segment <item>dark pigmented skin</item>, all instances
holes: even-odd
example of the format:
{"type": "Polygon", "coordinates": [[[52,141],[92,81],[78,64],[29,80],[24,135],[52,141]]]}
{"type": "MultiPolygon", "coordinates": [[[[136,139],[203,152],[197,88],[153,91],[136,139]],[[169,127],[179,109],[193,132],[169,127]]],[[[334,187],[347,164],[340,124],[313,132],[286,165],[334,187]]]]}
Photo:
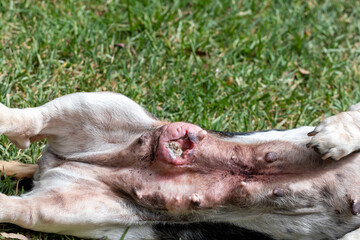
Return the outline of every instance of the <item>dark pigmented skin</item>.
{"type": "Polygon", "coordinates": [[[360,202],[358,201],[354,201],[352,204],[352,211],[351,211],[353,215],[357,215],[356,216],[360,214],[360,202]]]}
{"type": "Polygon", "coordinates": [[[270,152],[266,153],[265,157],[265,161],[270,163],[274,162],[278,160],[278,157],[276,153],[274,152],[270,152]]]}
{"type": "Polygon", "coordinates": [[[273,194],[276,196],[280,197],[284,196],[284,190],[280,188],[276,188],[273,190],[273,194]]]}
{"type": "Polygon", "coordinates": [[[219,223],[199,222],[201,223],[181,224],[157,224],[153,226],[154,233],[157,240],[219,240],[271,240],[274,239],[265,234],[260,233],[243,228],[238,227],[232,224],[224,223],[219,223]]]}

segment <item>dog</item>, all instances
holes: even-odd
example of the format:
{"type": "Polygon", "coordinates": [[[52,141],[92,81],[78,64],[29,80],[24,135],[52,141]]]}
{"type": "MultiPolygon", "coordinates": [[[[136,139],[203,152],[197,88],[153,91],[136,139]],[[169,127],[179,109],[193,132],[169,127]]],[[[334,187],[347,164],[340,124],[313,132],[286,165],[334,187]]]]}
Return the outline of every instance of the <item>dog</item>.
{"type": "Polygon", "coordinates": [[[0,194],[0,222],[14,224],[32,230],[77,236],[82,238],[131,239],[330,239],[358,239],[360,223],[360,155],[356,153],[360,145],[360,105],[355,105],[348,111],[328,118],[316,127],[302,127],[290,130],[275,130],[241,133],[207,131],[193,124],[181,122],[171,123],[159,120],[130,99],[120,94],[101,92],[70,94],[51,101],[40,107],[21,109],[9,108],[0,104],[0,132],[18,147],[24,149],[32,142],[47,138],[48,144],[36,166],[5,161],[1,163],[6,175],[16,174],[17,179],[33,177],[33,189],[19,197],[0,194]]]}

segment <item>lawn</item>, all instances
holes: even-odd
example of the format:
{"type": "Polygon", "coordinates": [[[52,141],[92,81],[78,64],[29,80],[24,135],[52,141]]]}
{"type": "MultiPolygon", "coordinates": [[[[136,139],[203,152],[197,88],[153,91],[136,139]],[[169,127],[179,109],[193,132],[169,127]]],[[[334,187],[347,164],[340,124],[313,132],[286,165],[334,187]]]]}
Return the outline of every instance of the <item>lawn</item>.
{"type": "MultiPolygon", "coordinates": [[[[275,128],[284,129],[305,125],[317,125],[323,118],[347,109],[350,105],[360,101],[360,91],[358,86],[360,81],[360,0],[320,1],[313,0],[305,1],[240,1],[217,0],[191,1],[180,0],[168,1],[140,1],[134,0],[120,1],[30,0],[20,1],[0,0],[0,101],[8,106],[21,108],[38,106],[52,99],[70,93],[84,91],[110,91],[119,92],[133,99],[159,118],[171,121],[185,121],[195,123],[206,129],[229,131],[251,131],[275,128]]],[[[17,150],[5,137],[1,137],[0,154],[2,159],[11,159],[34,164],[40,156],[44,143],[34,144],[28,150],[17,150]]],[[[31,232],[3,224],[0,231],[20,232],[35,239],[74,239],[47,234],[31,232]]],[[[16,182],[6,179],[1,182],[0,189],[6,194],[15,194],[16,182]]]]}

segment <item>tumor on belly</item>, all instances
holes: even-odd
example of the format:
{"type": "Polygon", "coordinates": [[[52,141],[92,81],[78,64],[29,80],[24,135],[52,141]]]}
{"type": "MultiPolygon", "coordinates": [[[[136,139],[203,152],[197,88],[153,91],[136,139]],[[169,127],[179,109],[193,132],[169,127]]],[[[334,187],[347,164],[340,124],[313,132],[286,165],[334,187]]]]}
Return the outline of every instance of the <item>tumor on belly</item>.
{"type": "Polygon", "coordinates": [[[169,151],[171,158],[175,159],[177,157],[181,156],[183,152],[181,148],[180,143],[179,143],[175,141],[171,141],[173,142],[169,142],[165,144],[165,149],[166,147],[169,151]]]}

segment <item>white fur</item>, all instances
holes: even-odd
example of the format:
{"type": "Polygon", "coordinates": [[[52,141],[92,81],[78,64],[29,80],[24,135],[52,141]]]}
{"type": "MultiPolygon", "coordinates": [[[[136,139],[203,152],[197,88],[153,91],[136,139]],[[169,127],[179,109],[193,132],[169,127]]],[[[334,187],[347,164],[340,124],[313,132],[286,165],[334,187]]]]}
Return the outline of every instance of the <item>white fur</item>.
{"type": "Polygon", "coordinates": [[[48,135],[52,151],[64,157],[82,157],[106,152],[110,152],[115,149],[119,150],[124,147],[141,134],[146,129],[151,129],[156,121],[147,114],[144,109],[130,99],[120,94],[116,94],[105,92],[100,93],[78,93],[64,96],[54,100],[40,107],[24,109],[11,109],[1,106],[4,111],[0,118],[1,128],[2,132],[21,148],[27,148],[30,143],[30,138],[37,135],[48,135]]]}
{"type": "Polygon", "coordinates": [[[284,131],[282,130],[272,130],[261,132],[255,132],[249,135],[238,135],[231,138],[223,138],[223,140],[228,141],[248,144],[261,143],[278,140],[280,141],[305,142],[310,140],[310,139],[307,135],[307,133],[312,131],[315,127],[306,126],[293,129],[284,131]]]}

